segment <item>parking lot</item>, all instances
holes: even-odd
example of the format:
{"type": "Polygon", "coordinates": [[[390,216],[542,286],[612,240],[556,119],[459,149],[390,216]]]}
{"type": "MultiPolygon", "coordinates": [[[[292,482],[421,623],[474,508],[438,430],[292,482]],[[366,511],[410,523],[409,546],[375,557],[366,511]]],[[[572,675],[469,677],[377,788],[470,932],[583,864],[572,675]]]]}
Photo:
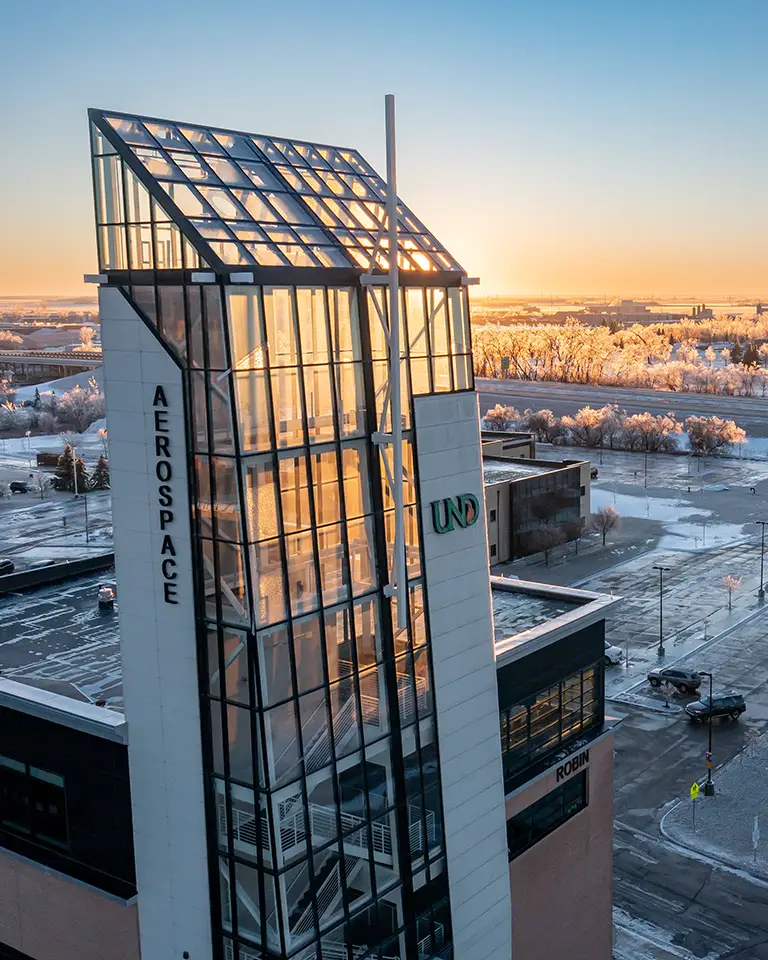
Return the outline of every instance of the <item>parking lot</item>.
{"type": "MultiPolygon", "coordinates": [[[[700,466],[684,457],[649,455],[647,486],[642,455],[605,452],[593,489],[593,509],[613,504],[624,520],[620,531],[610,534],[605,549],[597,540],[563,548],[548,567],[540,557],[507,566],[507,572],[526,578],[578,586],[622,597],[607,623],[607,639],[625,652],[621,664],[606,669],[607,712],[623,719],[615,731],[615,812],[614,911],[616,960],[719,958],[768,960],[768,883],[724,866],[714,855],[668,841],[659,830],[662,818],[706,773],[707,725],[689,722],[683,708],[699,694],[669,697],[648,683],[647,672],[662,662],[714,673],[714,691],[733,689],[746,696],[747,710],[740,720],[715,720],[712,729],[715,772],[768,730],[768,604],[760,606],[757,595],[760,579],[760,528],[752,521],[768,518],[768,463],[749,460],[713,460],[700,466]],[[658,656],[660,618],[658,565],[664,567],[662,634],[665,650],[663,661],[658,656]],[[727,574],[742,578],[729,603],[722,581],[727,574]]],[[[584,457],[584,449],[567,453],[584,457]]],[[[742,811],[752,821],[753,809],[742,811]]]]}

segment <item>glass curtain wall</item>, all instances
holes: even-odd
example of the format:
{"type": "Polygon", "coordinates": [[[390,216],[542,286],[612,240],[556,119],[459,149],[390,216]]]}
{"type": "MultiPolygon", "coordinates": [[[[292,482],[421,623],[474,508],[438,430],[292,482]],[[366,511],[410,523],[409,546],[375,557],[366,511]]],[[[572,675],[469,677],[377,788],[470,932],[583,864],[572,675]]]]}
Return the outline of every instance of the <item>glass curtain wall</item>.
{"type": "Polygon", "coordinates": [[[393,959],[450,955],[450,938],[433,691],[414,472],[412,395],[472,385],[469,353],[454,351],[468,343],[464,291],[411,288],[402,293],[409,336],[404,354],[403,414],[409,626],[393,632],[397,612],[383,595],[394,532],[394,514],[380,456],[369,438],[385,389],[385,355],[376,347],[367,362],[378,319],[359,310],[356,288],[159,285],[125,287],[126,293],[185,365],[194,487],[199,613],[205,636],[205,722],[210,731],[210,773],[218,856],[217,891],[225,956],[376,957],[393,959]]]}
{"type": "Polygon", "coordinates": [[[466,288],[439,284],[458,283],[461,267],[402,203],[397,203],[401,245],[398,263],[409,284],[401,290],[403,463],[407,568],[407,628],[393,631],[398,612],[384,594],[392,562],[395,511],[382,460],[392,452],[371,442],[386,407],[389,358],[379,311],[387,322],[387,292],[336,279],[338,272],[388,268],[386,239],[374,250],[384,213],[385,185],[357,152],[138,118],[100,116],[91,127],[99,262],[183,365],[188,449],[192,491],[198,633],[214,910],[217,949],[229,960],[284,956],[310,960],[425,960],[452,955],[432,675],[415,470],[412,397],[473,388],[466,288]],[[240,286],[194,282],[193,270],[220,270],[226,264],[271,270],[271,284],[240,286]],[[307,267],[337,269],[325,283],[305,281],[307,267]]]}

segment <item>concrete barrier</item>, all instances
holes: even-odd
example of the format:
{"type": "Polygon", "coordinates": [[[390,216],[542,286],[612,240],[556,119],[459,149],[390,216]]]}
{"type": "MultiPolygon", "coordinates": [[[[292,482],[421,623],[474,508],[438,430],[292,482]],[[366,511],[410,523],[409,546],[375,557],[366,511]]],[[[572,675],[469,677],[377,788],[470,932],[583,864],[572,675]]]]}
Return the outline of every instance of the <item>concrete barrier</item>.
{"type": "Polygon", "coordinates": [[[0,576],[0,595],[38,586],[60,582],[88,573],[114,568],[114,553],[110,552],[93,557],[57,563],[51,565],[0,576]]]}

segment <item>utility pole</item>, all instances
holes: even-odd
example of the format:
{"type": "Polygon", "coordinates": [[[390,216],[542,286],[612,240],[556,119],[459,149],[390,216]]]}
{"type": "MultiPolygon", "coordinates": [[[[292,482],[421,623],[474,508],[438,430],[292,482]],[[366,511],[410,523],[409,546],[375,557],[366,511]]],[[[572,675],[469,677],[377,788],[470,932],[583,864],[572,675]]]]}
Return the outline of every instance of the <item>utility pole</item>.
{"type": "Polygon", "coordinates": [[[712,780],[712,708],[713,686],[713,676],[711,672],[698,671],[701,675],[709,677],[709,702],[708,725],[708,750],[706,755],[707,777],[704,787],[704,792],[705,796],[713,796],[715,792],[714,784],[712,780]]]}
{"type": "Polygon", "coordinates": [[[662,659],[665,655],[665,650],[663,642],[663,573],[671,571],[671,568],[658,565],[654,565],[653,569],[659,571],[659,637],[658,656],[662,659]]]}
{"type": "Polygon", "coordinates": [[[72,445],[73,461],[73,472],[74,494],[74,499],[78,498],[77,468],[77,461],[76,448],[72,445]]]}
{"type": "Polygon", "coordinates": [[[760,585],[758,593],[758,599],[760,603],[763,603],[765,599],[764,580],[764,556],[765,534],[765,528],[768,521],[762,520],[758,520],[754,523],[761,525],[761,552],[760,575],[760,585]]]}

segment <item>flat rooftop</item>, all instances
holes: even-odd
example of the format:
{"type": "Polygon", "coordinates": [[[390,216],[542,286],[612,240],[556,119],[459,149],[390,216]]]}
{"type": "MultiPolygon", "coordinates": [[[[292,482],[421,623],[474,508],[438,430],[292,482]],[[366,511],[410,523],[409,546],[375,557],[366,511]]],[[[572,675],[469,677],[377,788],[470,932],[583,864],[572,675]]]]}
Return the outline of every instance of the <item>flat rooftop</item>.
{"type": "Polygon", "coordinates": [[[530,594],[523,594],[494,588],[492,595],[495,640],[502,640],[553,620],[580,607],[581,603],[564,599],[543,597],[530,594]]]}
{"type": "Polygon", "coordinates": [[[513,460],[490,458],[484,457],[482,461],[484,480],[485,484],[508,480],[513,480],[541,475],[563,466],[555,461],[546,463],[539,461],[513,460]]]}
{"type": "Polygon", "coordinates": [[[501,577],[492,576],[491,581],[494,624],[494,640],[497,665],[517,659],[558,639],[604,618],[607,612],[619,599],[590,591],[501,577]]]}
{"type": "Polygon", "coordinates": [[[122,672],[117,611],[102,613],[98,607],[98,589],[101,584],[115,585],[114,570],[107,570],[75,577],[66,581],[7,594],[0,598],[0,675],[3,679],[86,704],[104,701],[109,710],[123,712],[122,672]]]}

